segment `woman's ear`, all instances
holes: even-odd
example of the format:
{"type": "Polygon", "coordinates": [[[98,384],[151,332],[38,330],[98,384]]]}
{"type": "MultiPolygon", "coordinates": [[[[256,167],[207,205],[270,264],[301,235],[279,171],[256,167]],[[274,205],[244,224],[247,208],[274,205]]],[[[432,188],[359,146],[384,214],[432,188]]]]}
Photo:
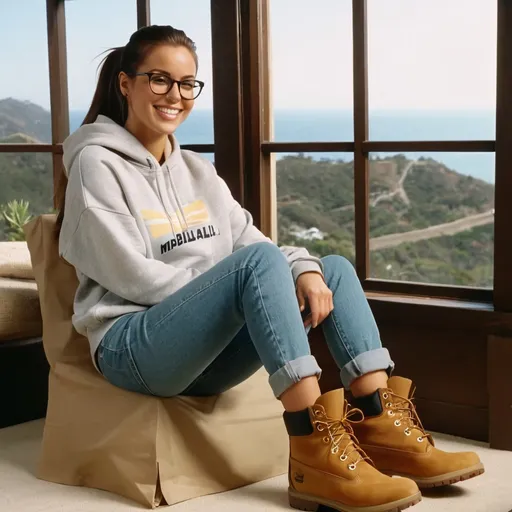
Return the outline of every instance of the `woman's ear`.
{"type": "Polygon", "coordinates": [[[120,90],[123,96],[128,97],[129,89],[129,83],[130,79],[126,73],[122,71],[121,71],[118,76],[120,90]]]}

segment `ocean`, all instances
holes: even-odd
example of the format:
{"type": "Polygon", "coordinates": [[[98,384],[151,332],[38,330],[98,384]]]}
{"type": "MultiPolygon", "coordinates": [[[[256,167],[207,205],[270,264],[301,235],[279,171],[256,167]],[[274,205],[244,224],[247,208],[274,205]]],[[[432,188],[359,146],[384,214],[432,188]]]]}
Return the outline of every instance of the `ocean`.
{"type": "MultiPolygon", "coordinates": [[[[370,140],[388,141],[393,140],[486,140],[495,139],[495,115],[493,111],[372,111],[370,115],[370,140]]],[[[274,141],[281,142],[326,141],[353,141],[353,118],[351,110],[274,110],[274,141]]],[[[407,158],[414,159],[424,156],[433,158],[460,173],[472,176],[490,183],[494,183],[495,153],[432,153],[404,153],[407,158]]],[[[180,144],[210,144],[214,142],[213,131],[213,112],[209,110],[195,110],[176,132],[180,144]]],[[[350,153],[303,153],[315,159],[341,159],[347,161],[354,159],[350,153]]],[[[75,110],[70,112],[70,126],[72,131],[79,127],[85,115],[85,111],[75,110]]],[[[375,154],[371,156],[387,156],[383,153],[375,154]]],[[[279,159],[286,154],[278,154],[279,159]]],[[[212,159],[214,155],[204,155],[212,159]]]]}

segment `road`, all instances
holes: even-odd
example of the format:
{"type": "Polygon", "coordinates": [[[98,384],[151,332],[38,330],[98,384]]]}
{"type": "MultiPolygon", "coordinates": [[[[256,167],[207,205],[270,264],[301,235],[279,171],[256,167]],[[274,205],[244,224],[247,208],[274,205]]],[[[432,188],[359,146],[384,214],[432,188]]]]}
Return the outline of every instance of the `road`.
{"type": "Polygon", "coordinates": [[[454,221],[433,226],[427,228],[400,233],[392,234],[370,239],[369,242],[370,246],[370,250],[379,250],[394,247],[406,242],[416,242],[422,240],[443,236],[451,236],[464,231],[480,226],[490,224],[494,222],[494,211],[493,209],[486,212],[465,217],[454,221]]]}
{"type": "Polygon", "coordinates": [[[379,195],[371,202],[371,206],[374,207],[380,202],[384,200],[388,200],[397,195],[399,196],[404,203],[408,206],[410,206],[410,201],[404,189],[403,185],[408,174],[412,167],[416,165],[420,165],[419,161],[410,161],[403,170],[402,175],[397,185],[393,191],[388,193],[384,193],[379,195]]]}

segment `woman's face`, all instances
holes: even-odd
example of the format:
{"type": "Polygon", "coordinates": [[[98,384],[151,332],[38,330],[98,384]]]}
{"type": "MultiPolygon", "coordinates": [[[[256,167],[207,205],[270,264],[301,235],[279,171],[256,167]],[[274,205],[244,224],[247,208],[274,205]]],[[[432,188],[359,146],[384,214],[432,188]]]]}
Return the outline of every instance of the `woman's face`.
{"type": "MultiPolygon", "coordinates": [[[[180,95],[178,84],[174,84],[167,94],[157,94],[151,90],[148,75],[129,77],[122,72],[119,77],[121,91],[127,98],[129,108],[126,125],[133,131],[140,133],[144,130],[156,135],[168,135],[174,132],[178,127],[188,116],[194,105],[194,100],[184,99],[180,95]]],[[[165,90],[166,76],[179,81],[195,80],[196,66],[194,59],[190,51],[184,47],[175,47],[168,45],[159,45],[148,52],[147,57],[137,69],[137,73],[155,73],[153,84],[154,90],[165,90]]]]}

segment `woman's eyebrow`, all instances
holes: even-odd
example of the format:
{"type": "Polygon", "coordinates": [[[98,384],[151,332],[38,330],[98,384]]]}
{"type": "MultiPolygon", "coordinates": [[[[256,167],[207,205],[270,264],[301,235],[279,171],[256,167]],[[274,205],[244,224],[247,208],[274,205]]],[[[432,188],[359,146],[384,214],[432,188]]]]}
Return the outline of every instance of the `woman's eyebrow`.
{"type": "MultiPolygon", "coordinates": [[[[150,70],[150,72],[157,72],[163,74],[172,78],[170,74],[166,71],[158,68],[153,68],[155,69],[150,70]]],[[[195,79],[195,76],[193,75],[186,75],[181,78],[181,80],[188,79],[195,79]]]]}

